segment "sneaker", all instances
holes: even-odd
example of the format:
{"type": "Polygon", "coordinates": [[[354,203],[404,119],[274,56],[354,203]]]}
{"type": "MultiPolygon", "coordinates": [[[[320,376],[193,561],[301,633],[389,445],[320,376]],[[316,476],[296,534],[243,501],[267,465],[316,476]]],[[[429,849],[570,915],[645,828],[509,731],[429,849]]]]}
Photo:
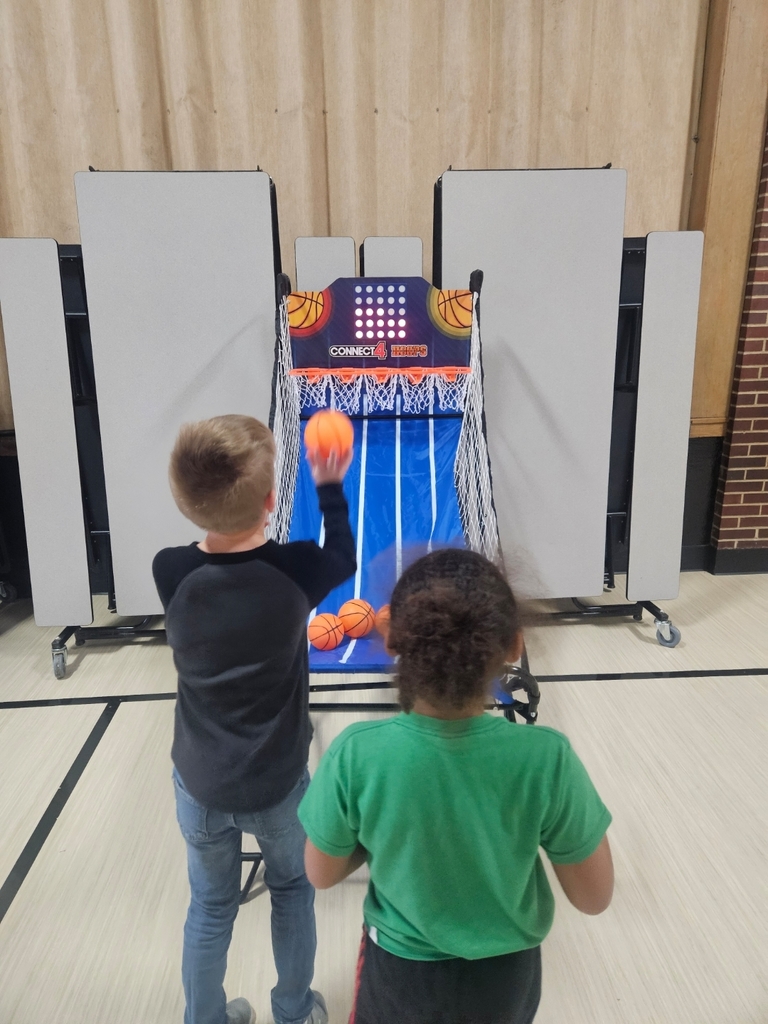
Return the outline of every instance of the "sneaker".
{"type": "Polygon", "coordinates": [[[256,1013],[249,1002],[244,998],[237,998],[227,1003],[226,1008],[226,1024],[256,1024],[256,1013]]]}
{"type": "Polygon", "coordinates": [[[327,1011],[327,1006],[324,997],[318,992],[312,989],[312,993],[315,999],[315,1003],[312,1012],[308,1018],[306,1018],[305,1024],[328,1024],[329,1019],[327,1011]]]}

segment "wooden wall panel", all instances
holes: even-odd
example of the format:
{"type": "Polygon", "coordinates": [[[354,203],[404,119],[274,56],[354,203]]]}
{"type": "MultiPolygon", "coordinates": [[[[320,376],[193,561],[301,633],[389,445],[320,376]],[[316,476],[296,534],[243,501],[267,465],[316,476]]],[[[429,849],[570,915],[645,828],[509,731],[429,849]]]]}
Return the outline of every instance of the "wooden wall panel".
{"type": "Polygon", "coordinates": [[[0,431],[13,429],[13,418],[11,406],[10,389],[4,341],[2,321],[2,312],[0,309],[0,431]]]}
{"type": "MultiPolygon", "coordinates": [[[[708,0],[348,0],[163,0],[3,0],[0,17],[0,235],[54,236],[61,242],[78,241],[72,175],[90,165],[106,169],[266,169],[278,185],[284,269],[293,275],[293,239],[300,235],[418,235],[424,239],[424,269],[431,267],[432,184],[445,168],[615,165],[628,169],[627,234],[687,227],[692,123],[697,111],[708,0]]],[[[763,25],[768,9],[763,0],[711,0],[735,11],[727,40],[739,39],[725,80],[751,109],[762,83],[754,71],[756,50],[768,51],[763,25]]],[[[739,166],[742,149],[760,150],[743,111],[732,113],[745,129],[728,133],[728,159],[739,166]]],[[[730,384],[727,362],[704,356],[696,371],[708,389],[710,375],[726,393],[730,384]]]]}
{"type": "Polygon", "coordinates": [[[705,232],[704,256],[692,408],[692,436],[722,436],[725,431],[749,256],[762,157],[768,88],[768,5],[762,0],[712,0],[699,122],[699,147],[695,167],[688,227],[705,232]]]}

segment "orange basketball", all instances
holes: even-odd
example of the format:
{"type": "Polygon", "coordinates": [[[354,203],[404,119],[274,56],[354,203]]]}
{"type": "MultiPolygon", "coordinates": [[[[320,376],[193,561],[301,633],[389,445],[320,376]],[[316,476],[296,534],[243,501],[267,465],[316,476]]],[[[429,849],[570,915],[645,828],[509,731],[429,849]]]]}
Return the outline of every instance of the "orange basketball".
{"type": "Polygon", "coordinates": [[[388,635],[390,623],[390,608],[389,604],[383,605],[375,615],[375,629],[386,639],[388,635]]]}
{"type": "Polygon", "coordinates": [[[439,293],[437,305],[440,313],[446,323],[455,328],[471,328],[473,307],[472,293],[468,291],[450,290],[444,290],[439,293]]]}
{"type": "Polygon", "coordinates": [[[314,617],[309,623],[307,633],[310,643],[319,650],[332,650],[340,644],[344,636],[344,628],[339,617],[331,613],[323,613],[314,617]]]}
{"type": "Polygon", "coordinates": [[[287,310],[290,328],[299,331],[305,330],[315,325],[322,315],[325,302],[323,292],[295,292],[288,295],[287,310]]]}
{"type": "Polygon", "coordinates": [[[354,438],[354,430],[351,420],[344,413],[333,410],[321,410],[313,415],[306,424],[304,439],[305,444],[308,449],[319,453],[322,458],[327,459],[331,452],[335,452],[338,458],[342,459],[353,448],[354,438]]]}
{"type": "Polygon", "coordinates": [[[365,636],[373,629],[375,616],[373,607],[368,602],[361,599],[350,599],[339,609],[339,616],[346,634],[353,638],[360,638],[365,636]]]}

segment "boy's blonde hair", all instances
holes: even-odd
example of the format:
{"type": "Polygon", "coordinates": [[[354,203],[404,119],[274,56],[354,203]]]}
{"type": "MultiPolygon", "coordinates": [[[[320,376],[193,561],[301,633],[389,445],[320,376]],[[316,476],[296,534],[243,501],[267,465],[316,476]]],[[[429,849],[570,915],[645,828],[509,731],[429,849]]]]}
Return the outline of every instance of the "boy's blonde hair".
{"type": "Polygon", "coordinates": [[[169,470],[170,485],[176,503],[183,515],[202,529],[219,533],[235,533],[257,526],[263,515],[267,498],[274,485],[275,441],[269,428],[255,418],[242,415],[224,415],[182,426],[172,452],[169,470]]]}

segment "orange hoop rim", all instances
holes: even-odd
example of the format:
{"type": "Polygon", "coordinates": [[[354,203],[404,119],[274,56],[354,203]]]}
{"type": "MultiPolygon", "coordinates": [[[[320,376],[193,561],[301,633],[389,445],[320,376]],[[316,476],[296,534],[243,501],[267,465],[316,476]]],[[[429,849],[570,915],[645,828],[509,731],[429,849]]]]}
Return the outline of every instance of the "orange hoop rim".
{"type": "Polygon", "coordinates": [[[445,366],[447,367],[416,367],[322,368],[295,368],[289,371],[290,376],[305,377],[311,385],[317,383],[323,378],[335,377],[345,384],[349,384],[361,377],[374,377],[379,384],[395,376],[406,377],[411,384],[419,385],[428,377],[442,377],[449,383],[455,383],[458,378],[471,374],[471,367],[445,366]]]}

